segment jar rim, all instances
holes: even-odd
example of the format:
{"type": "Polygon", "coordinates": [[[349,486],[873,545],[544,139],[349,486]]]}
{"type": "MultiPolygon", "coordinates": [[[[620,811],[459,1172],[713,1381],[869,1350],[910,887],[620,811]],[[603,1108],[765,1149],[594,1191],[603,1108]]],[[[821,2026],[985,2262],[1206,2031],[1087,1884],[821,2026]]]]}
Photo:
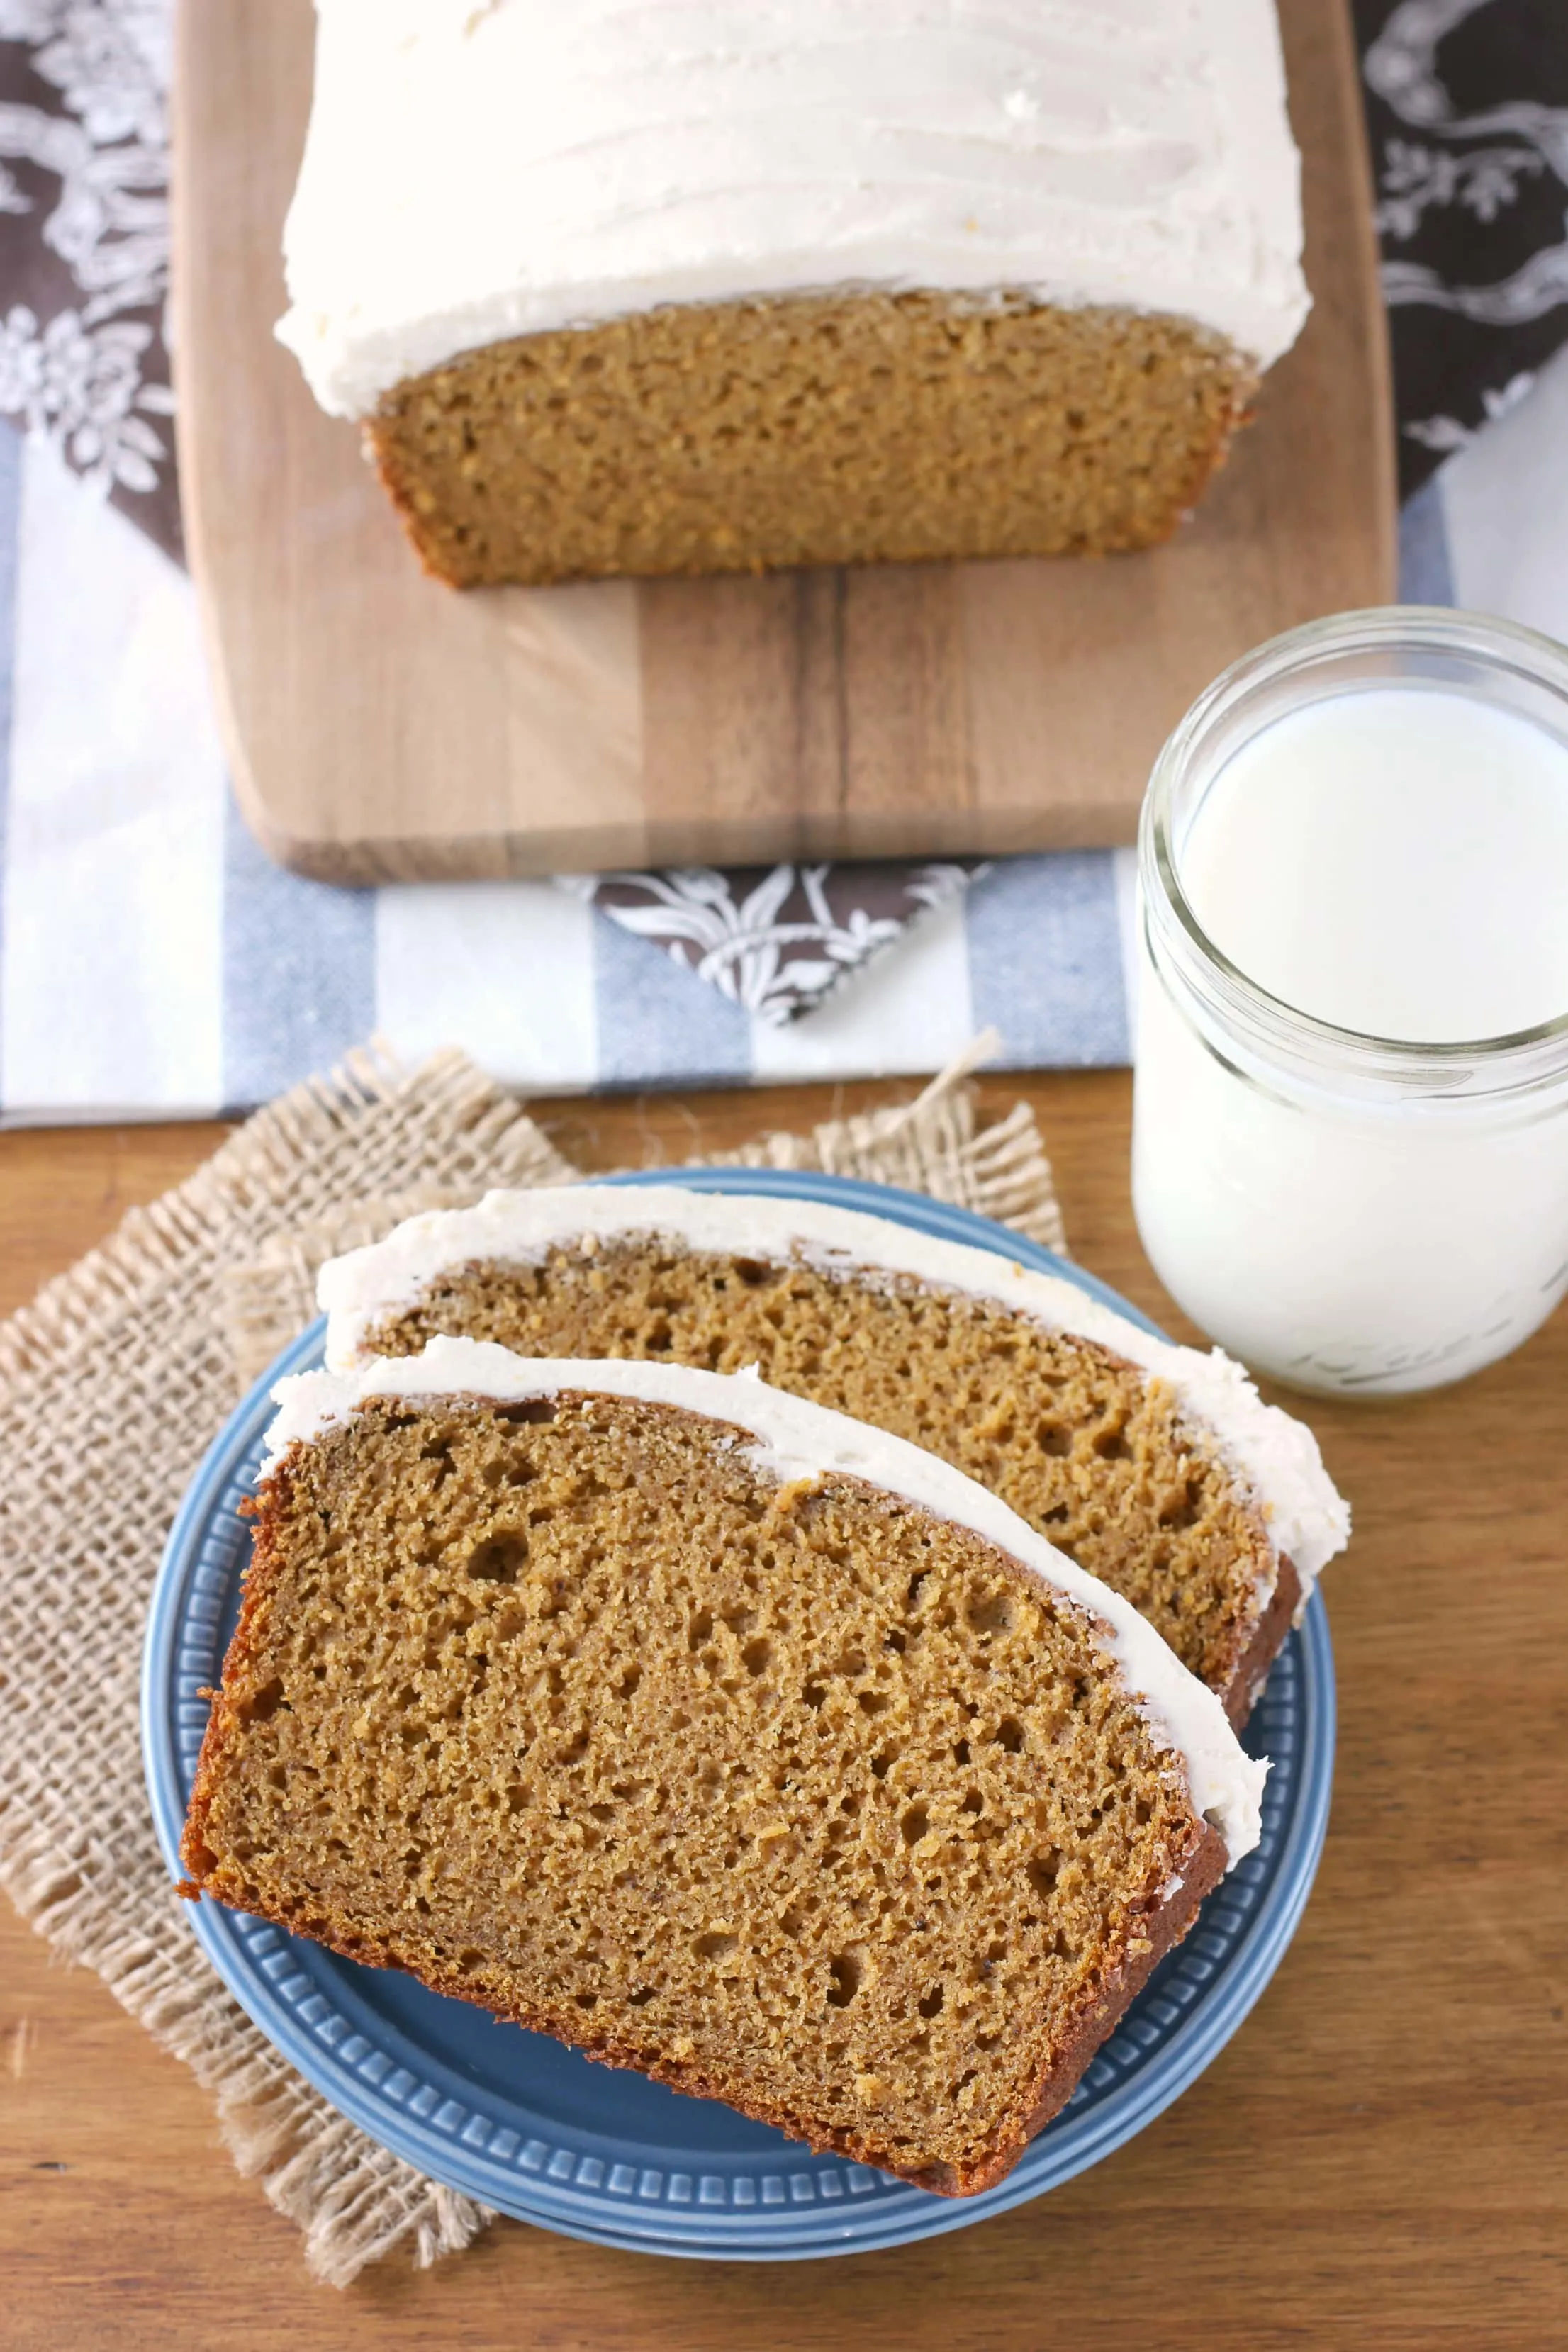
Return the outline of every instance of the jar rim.
{"type": "Polygon", "coordinates": [[[1139,836],[1139,877],[1151,952],[1160,949],[1226,1025],[1238,1025],[1255,1048],[1395,1084],[1403,1091],[1489,1093],[1530,1088],[1568,1073],[1568,1012],[1521,1030],[1467,1040],[1431,1042],[1386,1037],[1330,1022],[1289,1003],[1253,979],[1207,935],[1181,884],[1172,825],[1175,791],[1186,771],[1222,724],[1248,696],[1298,671],[1304,677],[1345,656],[1367,653],[1448,655],[1545,689],[1561,699],[1568,750],[1568,647],[1518,623],[1441,606],[1395,605],[1350,611],[1299,625],[1265,642],[1234,662],[1197,698],[1167,739],[1156,760],[1143,803],[1139,836]]]}

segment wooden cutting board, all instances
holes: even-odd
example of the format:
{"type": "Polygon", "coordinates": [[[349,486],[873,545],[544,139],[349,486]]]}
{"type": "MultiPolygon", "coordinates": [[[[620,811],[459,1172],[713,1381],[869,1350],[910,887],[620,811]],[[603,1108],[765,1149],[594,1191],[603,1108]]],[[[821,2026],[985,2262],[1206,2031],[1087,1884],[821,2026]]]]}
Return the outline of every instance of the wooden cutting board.
{"type": "Polygon", "coordinates": [[[1281,0],[1295,130],[1303,152],[1312,317],[1297,347],[1266,380],[1258,417],[1195,519],[1167,548],[1131,557],[809,571],[767,577],[455,593],[424,578],[360,453],[356,427],[321,415],[271,330],[285,303],[279,246],[309,110],[313,22],[311,0],[185,0],[180,11],[174,135],[174,312],[180,458],[188,533],[237,792],[263,845],[291,867],[337,882],[517,875],[633,866],[896,854],[996,853],[1129,841],[1152,758],[1189,700],[1228,660],[1272,633],[1324,612],[1386,601],[1394,592],[1395,515],[1387,362],[1353,45],[1344,0],[1281,0]]]}

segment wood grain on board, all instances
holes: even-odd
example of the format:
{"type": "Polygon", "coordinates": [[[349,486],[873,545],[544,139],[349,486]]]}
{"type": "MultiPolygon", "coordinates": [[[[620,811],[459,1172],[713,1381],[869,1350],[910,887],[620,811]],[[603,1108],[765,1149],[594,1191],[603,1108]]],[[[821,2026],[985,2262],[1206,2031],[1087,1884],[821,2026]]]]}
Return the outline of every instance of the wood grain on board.
{"type": "MultiPolygon", "coordinates": [[[[1352,1548],[1325,1578],[1341,1693],[1334,1809],[1319,1882],[1281,1969],[1231,2043],[1173,2106],[1101,2165],[1016,2211],[907,2250],[788,2266],[689,2263],[603,2250],[501,2221],[468,2252],[421,2273],[399,2252],[342,2294],[310,2284],[297,2232],[231,2165],[208,2097],[84,1969],[65,1968],[0,1899],[0,2334],[7,2352],[1541,2352],[1563,2343],[1567,2303],[1568,1875],[1562,1864],[1568,1755],[1562,1738],[1568,1466],[1560,1437],[1568,1362],[1568,1308],[1510,1359],[1447,1393],[1376,1404],[1313,1402],[1307,1410],[1357,1518],[1352,1548]]],[[[220,1130],[184,1128],[0,1135],[0,1308],[10,1307],[216,1146],[220,1130]]],[[[1137,1247],[1127,1189],[1130,1076],[1112,1071],[988,1080],[982,1098],[994,1116],[1024,1094],[1041,1118],[1078,1256],[1185,1337],[1137,1247]]],[[[669,1162],[916,1091],[885,1085],[539,1107],[559,1146],[584,1167],[669,1162]]]]}
{"type": "Polygon", "coordinates": [[[998,853],[1130,840],[1152,756],[1189,700],[1231,658],[1282,627],[1393,593],[1394,501],[1386,352],[1353,47],[1344,0],[1281,0],[1294,122],[1304,157],[1311,318],[1297,347],[1266,379],[1258,415],[1195,519],[1167,548],[1133,557],[795,572],[763,577],[454,593],[423,576],[359,451],[357,428],[321,414],[271,328],[285,304],[278,242],[309,113],[312,15],[310,0],[186,0],[180,12],[174,145],[175,333],[181,467],[189,536],[236,786],[266,846],[296,868],[341,883],[847,855],[998,853]]]}

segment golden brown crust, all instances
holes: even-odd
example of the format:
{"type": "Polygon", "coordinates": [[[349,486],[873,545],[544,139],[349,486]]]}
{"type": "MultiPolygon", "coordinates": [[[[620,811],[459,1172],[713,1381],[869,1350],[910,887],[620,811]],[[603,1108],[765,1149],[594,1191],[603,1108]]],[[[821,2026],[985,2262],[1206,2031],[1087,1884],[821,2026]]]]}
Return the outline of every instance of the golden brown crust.
{"type": "Polygon", "coordinates": [[[1302,1599],[1302,1586],[1293,1563],[1288,1557],[1279,1556],[1275,1584],[1266,1601],[1261,1602],[1251,1621],[1249,1633],[1245,1626],[1238,1628],[1238,1654],[1226,1680],[1217,1688],[1230,1722],[1238,1731],[1245,1726],[1262,1690],[1271,1666],[1289,1632],[1302,1599]]]}
{"type": "Polygon", "coordinates": [[[287,1459],[271,1475],[262,1502],[248,1497],[240,1505],[240,1515],[254,1521],[251,1557],[243,1576],[241,1611],[224,1660],[220,1688],[211,1696],[212,1706],[198,1758],[179,1852],[191,1878],[177,1885],[176,1893],[196,1900],[218,1864],[205,1834],[216,1782],[233,1753],[247,1697],[253,1688],[258,1651],[266,1621],[266,1610],[282,1567],[277,1535],[288,1510],[291,1485],[287,1459]]]}
{"type": "Polygon", "coordinates": [[[1256,377],[1227,343],[1191,321],[1103,309],[1061,310],[1029,299],[857,291],[666,308],[486,346],[395,387],[364,425],[369,450],[426,572],[456,586],[879,562],[1124,551],[1158,544],[1196,503],[1247,413],[1256,377]]]}

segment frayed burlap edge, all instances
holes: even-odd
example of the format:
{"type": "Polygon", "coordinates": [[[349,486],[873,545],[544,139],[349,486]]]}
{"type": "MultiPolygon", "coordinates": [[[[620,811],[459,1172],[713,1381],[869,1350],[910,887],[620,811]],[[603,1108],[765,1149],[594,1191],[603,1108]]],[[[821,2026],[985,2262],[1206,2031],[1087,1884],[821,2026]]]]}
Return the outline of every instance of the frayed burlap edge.
{"type": "Polygon", "coordinates": [[[987,1029],[908,1106],[889,1107],[820,1125],[808,1135],[774,1132],[733,1153],[713,1155],[713,1164],[814,1170],[880,1182],[920,1192],[1003,1222],[1060,1255],[1067,1244],[1052,1171],[1031,1108],[1021,1101],[999,1122],[981,1130],[970,1075],[1001,1048],[997,1032],[987,1029]]]}
{"type": "MultiPolygon", "coordinates": [[[[181,1187],[126,1218],[115,1234],[0,1328],[0,1440],[10,1471],[0,1517],[0,1886],[58,1952],[93,1967],[125,2007],[215,2095],[222,2134],[238,2166],[302,2231],[310,2272],[335,2285],[400,2244],[422,2265],[467,2245],[491,2217],[487,2209],[426,2179],[347,2122],[288,2065],[232,2000],[194,1939],[184,1906],[171,1891],[147,1811],[139,1753],[137,1686],[142,1626],[165,1528],[204,1449],[242,1389],[312,1317],[315,1270],[325,1256],[377,1236],[416,1209],[468,1202],[491,1185],[565,1182],[576,1174],[516,1103],[455,1053],[408,1074],[372,1049],[258,1113],[181,1187]],[[81,1757],[94,1758],[94,1807],[85,1818],[78,1793],[81,1757]]],[[[810,1135],[768,1134],[720,1163],[827,1171],[901,1186],[990,1214],[1056,1249],[1064,1246],[1049,1166],[1027,1106],[981,1131],[967,1075],[991,1046],[984,1038],[910,1104],[820,1125],[810,1135]]]]}
{"type": "Polygon", "coordinates": [[[416,1177],[469,1200],[491,1184],[563,1181],[574,1173],[513,1100],[452,1053],[411,1076],[372,1050],[297,1089],[246,1124],[184,1185],[125,1219],[112,1236],[0,1329],[0,1885],[58,1952],[92,1966],[121,2001],[216,2095],[222,2131],[239,2165],[304,2233],[307,2261],[316,2276],[339,2285],[399,2242],[424,2263],[467,2243],[489,2217],[481,2207],[430,2182],[349,2125],[287,2066],[229,1997],[194,1940],[185,1907],[171,1890],[148,1814],[138,1742],[138,1681],[142,1623],[165,1530],[200,1456],[234,1402],[235,1371],[222,1326],[229,1266],[252,1258],[279,1234],[366,1193],[395,1198],[416,1177]],[[91,1801],[82,1791],[83,1759],[91,1760],[91,1801]]]}

